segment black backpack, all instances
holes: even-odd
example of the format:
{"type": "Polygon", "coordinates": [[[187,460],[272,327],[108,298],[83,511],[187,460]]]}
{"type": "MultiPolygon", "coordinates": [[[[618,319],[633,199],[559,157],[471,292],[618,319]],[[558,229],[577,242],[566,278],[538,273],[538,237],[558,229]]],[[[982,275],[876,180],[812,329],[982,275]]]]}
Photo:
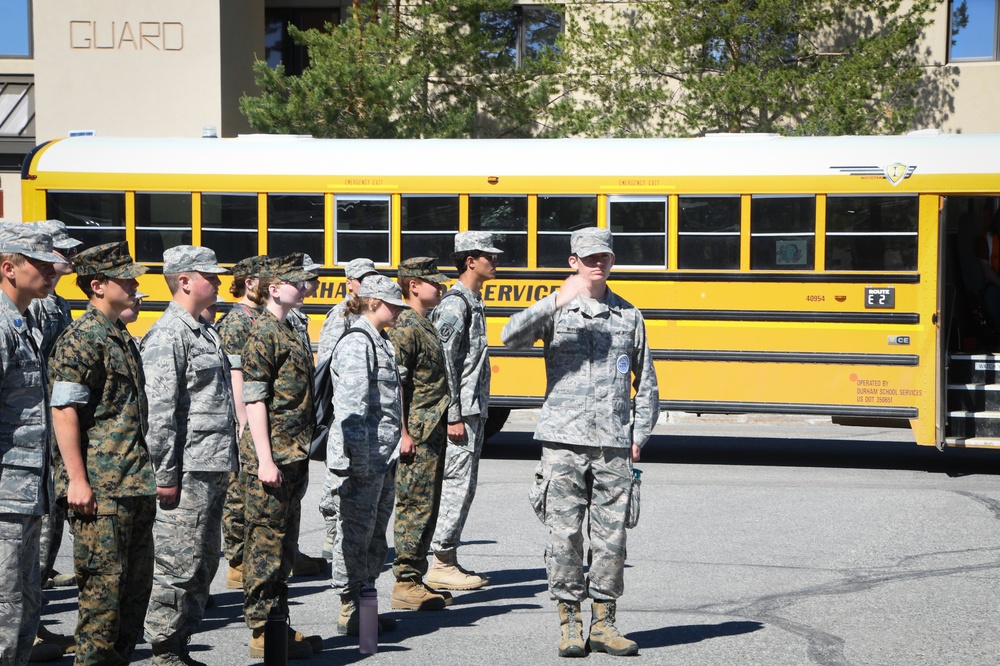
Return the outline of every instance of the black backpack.
{"type": "MultiPolygon", "coordinates": [[[[313,437],[309,451],[309,459],[322,461],[326,460],[327,442],[330,428],[333,422],[334,412],[332,400],[333,396],[333,389],[330,369],[333,357],[336,352],[336,345],[334,351],[316,367],[313,382],[313,401],[316,417],[316,423],[313,437]]],[[[349,328],[337,342],[337,347],[347,335],[354,333],[362,333],[368,338],[372,348],[373,355],[377,353],[374,340],[368,332],[362,329],[354,328],[349,328]]]]}

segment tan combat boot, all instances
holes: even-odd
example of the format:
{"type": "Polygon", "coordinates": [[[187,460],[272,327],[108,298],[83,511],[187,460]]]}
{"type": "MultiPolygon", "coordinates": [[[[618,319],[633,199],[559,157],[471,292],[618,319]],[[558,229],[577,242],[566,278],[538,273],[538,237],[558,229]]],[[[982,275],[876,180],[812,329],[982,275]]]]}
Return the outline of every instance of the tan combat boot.
{"type": "Polygon", "coordinates": [[[615,624],[616,602],[612,601],[600,601],[594,600],[592,607],[592,618],[588,642],[591,650],[595,652],[605,652],[610,655],[621,656],[629,656],[638,654],[638,647],[636,643],[622,636],[615,624]]]}
{"type": "Polygon", "coordinates": [[[586,657],[585,643],[582,632],[582,621],[579,601],[567,601],[559,600],[558,607],[560,622],[561,637],[558,646],[558,654],[563,657],[586,657]]]}
{"type": "MultiPolygon", "coordinates": [[[[313,655],[313,651],[308,641],[299,641],[293,640],[293,636],[290,630],[287,636],[287,657],[289,660],[296,659],[307,659],[313,655]]],[[[264,636],[265,629],[261,627],[253,630],[249,648],[249,656],[253,658],[264,658],[265,643],[264,636]]]]}
{"type": "Polygon", "coordinates": [[[472,590],[482,588],[488,584],[488,579],[474,572],[466,570],[457,563],[457,553],[453,550],[434,554],[433,563],[426,576],[426,582],[429,587],[435,590],[472,590]]]}
{"type": "Polygon", "coordinates": [[[443,596],[435,593],[423,585],[422,580],[407,579],[396,581],[391,596],[391,608],[398,609],[425,611],[442,610],[446,605],[446,601],[443,596]]]}
{"type": "Polygon", "coordinates": [[[340,635],[352,635],[357,636],[359,631],[358,598],[358,594],[341,594],[341,605],[337,625],[337,633],[340,635]]]}
{"type": "Polygon", "coordinates": [[[228,568],[226,574],[226,585],[228,589],[243,589],[243,577],[242,572],[243,564],[240,563],[234,566],[230,565],[228,568]]]}

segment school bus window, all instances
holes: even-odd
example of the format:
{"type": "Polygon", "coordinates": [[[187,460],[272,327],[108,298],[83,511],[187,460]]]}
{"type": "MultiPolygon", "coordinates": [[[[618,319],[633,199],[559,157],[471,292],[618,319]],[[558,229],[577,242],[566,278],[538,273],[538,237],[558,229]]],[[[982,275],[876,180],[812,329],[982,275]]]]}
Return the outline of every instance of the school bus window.
{"type": "Polygon", "coordinates": [[[267,200],[268,212],[268,235],[267,254],[274,256],[286,255],[296,251],[321,255],[324,244],[324,196],[320,194],[268,194],[267,200]]]}
{"type": "Polygon", "coordinates": [[[381,195],[369,197],[335,195],[336,204],[334,221],[335,229],[335,263],[342,264],[359,257],[371,258],[376,264],[390,264],[390,197],[381,195]]]}
{"type": "Polygon", "coordinates": [[[738,196],[679,196],[678,239],[678,269],[688,269],[739,270],[740,263],[741,201],[738,196]]]}
{"type": "Polygon", "coordinates": [[[497,247],[503,251],[499,264],[504,267],[527,267],[527,196],[482,196],[472,195],[469,199],[469,229],[476,231],[491,231],[497,247]]]}
{"type": "Polygon", "coordinates": [[[258,255],[258,198],[256,194],[206,194],[201,195],[202,237],[202,245],[214,250],[219,261],[225,263],[235,263],[246,257],[258,255]]]}
{"type": "Polygon", "coordinates": [[[887,270],[917,270],[918,226],[918,196],[851,196],[831,195],[827,197],[826,244],[826,268],[830,270],[880,271],[887,270]]]}
{"type": "Polygon", "coordinates": [[[608,225],[614,236],[614,246],[616,257],[616,265],[623,266],[652,267],[666,268],[667,197],[619,197],[608,197],[608,225]]]}
{"type": "Polygon", "coordinates": [[[597,196],[555,196],[539,195],[537,199],[538,234],[537,241],[537,266],[541,268],[567,268],[567,259],[570,254],[570,240],[571,232],[577,229],[596,226],[597,222],[597,196]]]}
{"type": "Polygon", "coordinates": [[[138,192],[135,194],[136,260],[142,262],[162,262],[163,250],[179,245],[191,244],[192,240],[191,226],[192,222],[191,193],[148,193],[138,192]]]}
{"type": "Polygon", "coordinates": [[[126,241],[125,192],[97,192],[47,191],[46,196],[46,217],[64,222],[70,235],[84,243],[83,247],[90,247],[104,243],[126,241]]]}
{"type": "Polygon", "coordinates": [[[815,196],[780,196],[754,195],[751,200],[751,270],[810,270],[814,269],[815,235],[815,196]]]}
{"type": "Polygon", "coordinates": [[[401,200],[401,259],[419,256],[436,257],[439,267],[446,269],[453,265],[452,256],[454,245],[454,235],[459,229],[459,199],[457,195],[440,196],[420,195],[402,195],[401,200]]]}

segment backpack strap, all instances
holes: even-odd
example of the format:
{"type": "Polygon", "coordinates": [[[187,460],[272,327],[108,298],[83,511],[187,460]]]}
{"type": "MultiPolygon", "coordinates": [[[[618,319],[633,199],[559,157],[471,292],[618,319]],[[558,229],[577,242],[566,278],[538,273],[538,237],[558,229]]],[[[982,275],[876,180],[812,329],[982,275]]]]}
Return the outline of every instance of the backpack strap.
{"type": "Polygon", "coordinates": [[[455,290],[450,290],[441,297],[441,302],[443,302],[445,298],[452,297],[456,297],[463,303],[465,312],[464,318],[465,330],[465,334],[468,335],[468,331],[471,324],[472,308],[465,296],[455,290]]]}

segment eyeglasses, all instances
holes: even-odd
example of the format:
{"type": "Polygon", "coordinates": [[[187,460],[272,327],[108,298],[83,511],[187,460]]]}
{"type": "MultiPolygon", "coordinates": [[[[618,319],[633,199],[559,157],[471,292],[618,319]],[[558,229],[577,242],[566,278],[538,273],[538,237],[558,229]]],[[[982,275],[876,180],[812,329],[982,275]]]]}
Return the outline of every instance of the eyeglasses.
{"type": "Polygon", "coordinates": [[[479,253],[478,258],[486,259],[492,264],[498,263],[499,259],[499,255],[495,253],[479,253]]]}

